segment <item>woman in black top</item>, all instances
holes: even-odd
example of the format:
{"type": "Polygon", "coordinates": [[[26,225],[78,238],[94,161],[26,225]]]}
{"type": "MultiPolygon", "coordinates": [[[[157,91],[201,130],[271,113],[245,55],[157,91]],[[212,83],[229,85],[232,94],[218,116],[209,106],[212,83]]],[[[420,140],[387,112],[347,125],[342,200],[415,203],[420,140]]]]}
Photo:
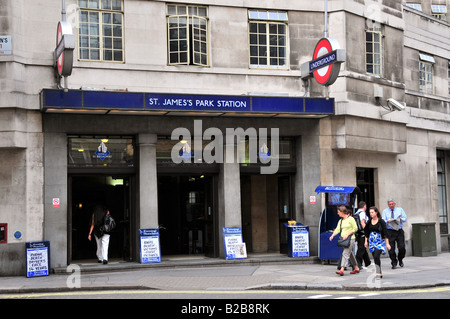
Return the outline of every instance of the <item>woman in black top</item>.
{"type": "Polygon", "coordinates": [[[391,249],[387,235],[386,223],[381,217],[381,215],[376,206],[370,207],[370,218],[366,225],[364,229],[365,235],[365,247],[369,249],[373,256],[377,269],[376,275],[382,279],[381,264],[380,258],[381,254],[386,254],[386,247],[388,251],[391,249]]]}

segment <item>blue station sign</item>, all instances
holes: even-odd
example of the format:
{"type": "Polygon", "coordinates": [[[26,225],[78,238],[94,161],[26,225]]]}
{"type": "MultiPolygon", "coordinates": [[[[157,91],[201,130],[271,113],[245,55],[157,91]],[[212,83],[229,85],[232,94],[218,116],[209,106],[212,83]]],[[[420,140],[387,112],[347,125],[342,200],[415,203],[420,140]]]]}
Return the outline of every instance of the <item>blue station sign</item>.
{"type": "Polygon", "coordinates": [[[208,112],[218,115],[228,113],[238,113],[244,115],[253,115],[270,113],[276,115],[280,114],[287,115],[303,115],[308,116],[313,115],[324,116],[334,114],[334,99],[297,97],[238,96],[206,95],[178,94],[145,93],[131,92],[99,91],[67,90],[44,89],[41,93],[41,112],[90,112],[94,111],[104,114],[123,114],[129,111],[140,111],[164,113],[185,112],[190,112],[194,115],[199,112],[208,112]]]}

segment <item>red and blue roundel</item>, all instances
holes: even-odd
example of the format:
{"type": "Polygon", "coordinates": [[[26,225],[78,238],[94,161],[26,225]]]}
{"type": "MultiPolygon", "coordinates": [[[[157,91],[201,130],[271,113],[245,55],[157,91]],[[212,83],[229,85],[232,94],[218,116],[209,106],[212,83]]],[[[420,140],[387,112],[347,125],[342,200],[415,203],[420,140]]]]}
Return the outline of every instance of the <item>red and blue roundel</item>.
{"type": "Polygon", "coordinates": [[[336,40],[328,38],[322,38],[317,44],[314,50],[313,59],[310,63],[310,70],[314,70],[313,74],[317,82],[322,85],[329,85],[333,83],[336,79],[339,73],[340,67],[340,63],[334,63],[337,62],[337,57],[336,50],[340,47],[336,40]]]}

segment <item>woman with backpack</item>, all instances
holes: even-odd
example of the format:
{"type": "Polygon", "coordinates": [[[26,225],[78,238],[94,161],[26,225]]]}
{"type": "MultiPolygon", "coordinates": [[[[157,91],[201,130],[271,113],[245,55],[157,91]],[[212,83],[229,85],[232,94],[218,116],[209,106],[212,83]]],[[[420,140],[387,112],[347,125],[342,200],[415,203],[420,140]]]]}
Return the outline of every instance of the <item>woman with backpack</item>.
{"type": "Polygon", "coordinates": [[[91,241],[91,235],[93,231],[96,241],[97,245],[97,249],[96,254],[98,259],[98,263],[108,264],[108,252],[110,236],[109,232],[115,227],[115,223],[110,214],[109,210],[105,206],[101,205],[96,205],[93,211],[88,239],[91,241]],[[111,219],[114,225],[110,225],[111,219]]]}

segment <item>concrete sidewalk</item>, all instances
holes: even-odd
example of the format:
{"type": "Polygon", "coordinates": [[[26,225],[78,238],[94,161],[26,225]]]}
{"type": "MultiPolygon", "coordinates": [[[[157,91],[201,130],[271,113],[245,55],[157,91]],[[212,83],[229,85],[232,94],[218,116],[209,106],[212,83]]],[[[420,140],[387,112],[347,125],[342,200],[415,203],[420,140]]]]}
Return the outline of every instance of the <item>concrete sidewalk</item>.
{"type": "Polygon", "coordinates": [[[347,270],[344,276],[335,275],[336,264],[322,264],[317,257],[299,258],[290,258],[285,255],[251,255],[245,260],[228,261],[220,259],[202,257],[192,258],[164,258],[161,264],[142,265],[138,263],[113,261],[106,265],[91,263],[72,264],[68,269],[57,269],[55,274],[48,276],[29,278],[19,276],[11,277],[0,277],[0,294],[59,291],[66,291],[76,289],[85,290],[114,289],[149,289],[172,290],[230,290],[273,289],[286,290],[291,289],[334,290],[375,290],[423,288],[450,284],[450,253],[442,253],[437,256],[429,257],[418,257],[408,256],[404,259],[405,267],[391,270],[389,258],[382,258],[383,279],[376,279],[374,267],[352,275],[347,270]]]}

